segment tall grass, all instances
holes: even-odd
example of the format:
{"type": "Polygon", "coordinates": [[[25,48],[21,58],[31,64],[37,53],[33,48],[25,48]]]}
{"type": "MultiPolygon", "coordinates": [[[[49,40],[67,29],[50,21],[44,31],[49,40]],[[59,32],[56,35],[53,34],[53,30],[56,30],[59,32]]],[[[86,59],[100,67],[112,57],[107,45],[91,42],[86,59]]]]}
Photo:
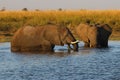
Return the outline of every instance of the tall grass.
{"type": "Polygon", "coordinates": [[[24,24],[35,25],[43,25],[49,23],[47,22],[52,22],[56,24],[62,24],[60,23],[67,25],[65,24],[70,23],[74,25],[77,25],[82,22],[87,22],[85,21],[90,20],[92,25],[92,23],[107,23],[113,27],[114,25],[114,29],[116,26],[116,28],[120,28],[120,10],[76,10],[78,11],[72,10],[60,11],[52,10],[54,11],[50,10],[52,11],[6,11],[0,12],[0,28],[2,28],[3,27],[8,29],[9,27],[14,28],[18,28],[24,25],[24,24]]]}
{"type": "Polygon", "coordinates": [[[106,23],[110,25],[113,29],[113,30],[118,31],[120,31],[120,10],[64,10],[60,11],[56,10],[48,10],[46,11],[0,11],[0,32],[8,32],[13,33],[19,28],[25,25],[30,25],[34,26],[39,25],[43,25],[48,23],[51,22],[55,24],[62,24],[68,26],[69,24],[73,25],[68,27],[71,28],[72,26],[76,26],[80,23],[84,23],[89,20],[91,24],[96,23],[106,23]]]}

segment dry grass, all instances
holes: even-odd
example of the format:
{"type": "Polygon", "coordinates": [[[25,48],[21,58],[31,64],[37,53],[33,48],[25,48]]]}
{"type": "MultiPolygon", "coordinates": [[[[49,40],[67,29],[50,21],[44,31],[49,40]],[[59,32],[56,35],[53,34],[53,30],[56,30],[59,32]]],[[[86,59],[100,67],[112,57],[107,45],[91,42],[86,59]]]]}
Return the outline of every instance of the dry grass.
{"type": "Polygon", "coordinates": [[[112,35],[110,36],[110,40],[120,40],[120,31],[113,31],[112,35]]]}
{"type": "MultiPolygon", "coordinates": [[[[110,25],[113,29],[114,30],[113,35],[112,35],[110,39],[114,39],[112,37],[116,37],[114,36],[117,35],[119,35],[120,31],[120,10],[65,10],[61,11],[55,10],[49,10],[45,11],[0,11],[0,32],[2,32],[7,33],[5,32],[13,33],[19,28],[22,26],[27,25],[34,25],[32,26],[39,25],[43,25],[48,23],[51,22],[55,24],[60,24],[68,26],[69,24],[73,25],[71,26],[68,27],[74,29],[74,27],[72,26],[76,26],[80,23],[84,23],[89,20],[90,20],[91,25],[92,24],[97,23],[106,23],[110,25]],[[117,34],[116,32],[117,30],[117,34]]],[[[119,36],[116,36],[117,37],[119,36]]]]}

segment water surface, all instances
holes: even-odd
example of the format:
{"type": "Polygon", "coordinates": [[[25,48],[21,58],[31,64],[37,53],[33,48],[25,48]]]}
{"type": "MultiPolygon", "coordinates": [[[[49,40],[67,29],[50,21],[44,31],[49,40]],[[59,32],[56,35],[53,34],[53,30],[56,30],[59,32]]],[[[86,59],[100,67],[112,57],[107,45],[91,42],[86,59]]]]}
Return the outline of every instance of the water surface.
{"type": "Polygon", "coordinates": [[[29,54],[12,53],[10,50],[10,43],[0,43],[0,80],[120,80],[120,41],[109,41],[109,48],[97,49],[83,48],[83,43],[80,43],[79,46],[79,52],[72,52],[74,51],[68,52],[67,50],[67,46],[62,47],[58,46],[55,47],[55,53],[51,53],[47,52],[46,54],[29,54]]]}

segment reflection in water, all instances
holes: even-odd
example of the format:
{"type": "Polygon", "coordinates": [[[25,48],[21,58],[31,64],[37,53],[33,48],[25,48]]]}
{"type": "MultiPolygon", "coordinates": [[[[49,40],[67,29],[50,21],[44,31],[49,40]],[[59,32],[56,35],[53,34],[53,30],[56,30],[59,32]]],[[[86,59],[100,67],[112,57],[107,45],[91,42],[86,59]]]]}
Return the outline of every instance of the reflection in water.
{"type": "Polygon", "coordinates": [[[67,46],[62,47],[58,46],[55,47],[55,52],[53,53],[46,52],[41,54],[39,53],[34,53],[36,54],[30,53],[12,53],[10,50],[10,43],[0,43],[0,80],[119,80],[120,78],[120,41],[110,41],[109,44],[110,47],[108,48],[103,48],[99,49],[93,48],[83,48],[83,44],[80,43],[79,51],[77,52],[72,52],[74,51],[68,52],[67,50],[67,46]]]}

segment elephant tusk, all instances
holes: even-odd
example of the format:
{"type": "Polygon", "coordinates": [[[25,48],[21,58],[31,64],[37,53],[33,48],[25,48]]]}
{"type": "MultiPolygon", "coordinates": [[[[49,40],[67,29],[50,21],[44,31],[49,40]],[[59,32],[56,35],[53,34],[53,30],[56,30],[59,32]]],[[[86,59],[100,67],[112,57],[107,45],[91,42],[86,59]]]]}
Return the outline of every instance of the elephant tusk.
{"type": "Polygon", "coordinates": [[[70,43],[73,44],[79,43],[79,40],[77,40],[73,42],[70,43]]]}
{"type": "Polygon", "coordinates": [[[92,48],[92,45],[90,43],[90,48],[92,48]]]}

